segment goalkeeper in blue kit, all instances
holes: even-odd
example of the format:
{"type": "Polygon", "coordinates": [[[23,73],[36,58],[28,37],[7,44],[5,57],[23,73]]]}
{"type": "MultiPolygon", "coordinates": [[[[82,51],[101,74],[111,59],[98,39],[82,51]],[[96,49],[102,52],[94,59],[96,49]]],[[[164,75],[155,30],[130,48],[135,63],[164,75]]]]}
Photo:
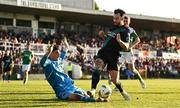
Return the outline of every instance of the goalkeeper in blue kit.
{"type": "Polygon", "coordinates": [[[51,86],[55,92],[57,98],[64,100],[77,101],[94,102],[99,102],[103,101],[103,100],[99,98],[95,99],[96,98],[90,98],[85,91],[78,87],[74,85],[74,81],[67,75],[59,64],[60,63],[59,60],[60,60],[59,57],[60,53],[59,49],[57,45],[50,47],[48,52],[43,56],[40,62],[40,64],[43,68],[45,75],[46,78],[48,82],[51,86]]]}

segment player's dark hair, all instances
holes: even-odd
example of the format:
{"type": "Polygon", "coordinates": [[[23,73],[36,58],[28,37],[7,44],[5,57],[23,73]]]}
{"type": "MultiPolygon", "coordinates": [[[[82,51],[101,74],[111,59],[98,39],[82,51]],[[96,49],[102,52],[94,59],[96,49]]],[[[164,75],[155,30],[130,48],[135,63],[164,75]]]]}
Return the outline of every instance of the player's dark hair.
{"type": "Polygon", "coordinates": [[[53,47],[53,51],[59,50],[59,46],[58,45],[54,45],[53,47]]]}
{"type": "Polygon", "coordinates": [[[115,9],[114,12],[114,14],[120,14],[121,18],[125,13],[125,11],[121,9],[115,9]]]}
{"type": "Polygon", "coordinates": [[[126,15],[125,14],[124,19],[130,19],[130,17],[126,15]]]}
{"type": "Polygon", "coordinates": [[[128,16],[124,16],[124,19],[128,19],[128,16]]]}

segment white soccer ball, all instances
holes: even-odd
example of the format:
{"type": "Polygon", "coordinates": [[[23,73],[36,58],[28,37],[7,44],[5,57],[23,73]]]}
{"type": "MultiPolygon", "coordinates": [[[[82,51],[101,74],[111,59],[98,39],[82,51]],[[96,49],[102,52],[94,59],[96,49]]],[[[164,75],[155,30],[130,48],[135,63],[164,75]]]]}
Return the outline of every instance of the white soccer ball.
{"type": "Polygon", "coordinates": [[[112,92],[112,90],[108,85],[104,84],[100,86],[99,91],[98,93],[100,98],[106,99],[109,98],[112,92]]]}

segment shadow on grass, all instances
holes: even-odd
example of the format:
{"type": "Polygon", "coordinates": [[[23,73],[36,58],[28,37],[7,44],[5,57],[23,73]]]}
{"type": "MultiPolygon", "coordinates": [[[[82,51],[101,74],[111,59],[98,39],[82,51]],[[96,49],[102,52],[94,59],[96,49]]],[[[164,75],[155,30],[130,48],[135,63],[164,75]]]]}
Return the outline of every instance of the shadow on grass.
{"type": "Polygon", "coordinates": [[[16,98],[18,99],[14,98],[16,99],[1,99],[1,101],[23,101],[27,102],[31,101],[29,102],[36,101],[34,102],[40,101],[45,102],[43,101],[47,102],[46,101],[48,102],[57,101],[62,101],[64,100],[54,99],[56,98],[52,99],[24,99],[16,98]]]}
{"type": "MultiPolygon", "coordinates": [[[[13,102],[15,101],[18,102],[16,101],[21,102],[50,102],[48,103],[56,102],[54,103],[59,102],[72,102],[81,103],[85,103],[87,102],[79,101],[72,101],[62,100],[57,98],[51,99],[24,99],[16,98],[18,99],[14,98],[16,99],[1,99],[1,101],[0,102],[6,101],[13,102]]],[[[2,103],[0,103],[0,104],[1,104],[2,103]]]]}
{"type": "Polygon", "coordinates": [[[40,94],[53,94],[55,93],[45,92],[0,92],[0,95],[27,95],[40,94]]]}
{"type": "Polygon", "coordinates": [[[47,107],[59,107],[63,106],[64,108],[69,105],[69,103],[79,104],[81,103],[85,103],[87,102],[77,101],[71,101],[56,99],[2,99],[0,103],[0,108],[1,106],[5,108],[6,107],[19,107],[17,108],[24,107],[38,107],[42,108],[47,107]]]}
{"type": "Polygon", "coordinates": [[[24,106],[13,106],[15,107],[19,107],[17,108],[24,107],[22,108],[27,107],[25,108],[30,107],[38,107],[42,108],[47,107],[47,108],[52,107],[57,107],[64,106],[65,107],[64,103],[63,105],[59,104],[60,105],[36,105],[24,106]]]}
{"type": "MultiPolygon", "coordinates": [[[[27,104],[20,104],[22,105],[18,104],[13,104],[3,105],[4,108],[9,107],[14,107],[18,108],[23,107],[21,108],[34,107],[38,107],[40,108],[49,107],[47,108],[52,107],[60,107],[61,106],[65,107],[69,104],[67,103],[68,104],[63,103],[55,104],[44,104],[46,103],[42,104],[42,103],[31,104],[25,103],[27,104]]],[[[1,106],[0,105],[0,107],[1,107],[1,106]]]]}

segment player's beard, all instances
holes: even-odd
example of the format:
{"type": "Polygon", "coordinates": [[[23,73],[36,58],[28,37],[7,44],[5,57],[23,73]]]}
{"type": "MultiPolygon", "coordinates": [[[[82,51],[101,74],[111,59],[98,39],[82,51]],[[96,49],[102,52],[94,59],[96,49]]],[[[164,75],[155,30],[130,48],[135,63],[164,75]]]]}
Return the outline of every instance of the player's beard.
{"type": "Polygon", "coordinates": [[[117,22],[119,23],[115,22],[114,21],[114,25],[117,26],[122,26],[123,24],[123,22],[117,22]]]}

